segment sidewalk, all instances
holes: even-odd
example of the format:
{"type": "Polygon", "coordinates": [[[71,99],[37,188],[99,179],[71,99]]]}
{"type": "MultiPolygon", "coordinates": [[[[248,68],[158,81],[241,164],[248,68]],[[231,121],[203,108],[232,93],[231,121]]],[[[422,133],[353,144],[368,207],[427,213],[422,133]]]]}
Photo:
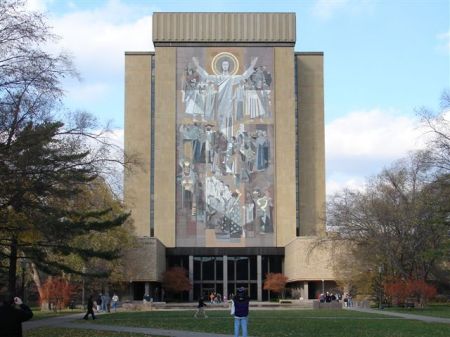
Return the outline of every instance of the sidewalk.
{"type": "Polygon", "coordinates": [[[24,331],[32,329],[34,329],[46,326],[58,326],[65,323],[69,322],[73,320],[80,319],[84,316],[84,313],[78,313],[74,314],[65,315],[54,317],[28,321],[22,323],[22,328],[24,331]]]}
{"type": "Polygon", "coordinates": [[[139,333],[147,335],[174,337],[231,337],[234,335],[216,334],[210,333],[194,332],[175,330],[171,330],[148,328],[117,326],[97,324],[93,323],[89,324],[77,323],[73,321],[79,319],[81,320],[85,313],[76,313],[78,314],[73,314],[32,321],[29,321],[22,323],[23,330],[25,331],[42,327],[49,326],[73,329],[80,329],[102,331],[124,332],[139,333]]]}
{"type": "Polygon", "coordinates": [[[350,307],[352,308],[346,308],[346,310],[351,310],[360,312],[377,314],[396,317],[413,320],[418,320],[431,323],[439,323],[450,324],[450,319],[448,318],[434,317],[421,315],[401,313],[381,310],[372,309],[364,308],[350,307]]]}

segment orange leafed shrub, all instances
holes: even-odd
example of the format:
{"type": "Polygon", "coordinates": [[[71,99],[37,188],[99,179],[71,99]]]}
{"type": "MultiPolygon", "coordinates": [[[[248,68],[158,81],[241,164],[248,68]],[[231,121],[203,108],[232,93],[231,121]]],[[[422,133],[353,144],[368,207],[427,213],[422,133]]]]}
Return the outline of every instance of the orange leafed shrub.
{"type": "Polygon", "coordinates": [[[192,286],[187,275],[187,270],[181,267],[172,267],[163,273],[163,279],[162,283],[165,290],[177,293],[190,290],[192,286]]]}
{"type": "Polygon", "coordinates": [[[400,280],[400,279],[385,284],[384,289],[387,296],[392,298],[393,302],[397,304],[403,304],[409,300],[413,300],[418,303],[422,306],[430,299],[436,296],[437,291],[435,287],[429,284],[422,280],[416,280],[412,279],[406,280],[400,280]]]}
{"type": "Polygon", "coordinates": [[[406,285],[406,282],[402,280],[394,280],[396,281],[386,283],[384,286],[384,291],[386,296],[392,298],[395,303],[404,303],[408,297],[408,293],[406,285]]]}
{"type": "Polygon", "coordinates": [[[46,302],[50,303],[56,308],[61,309],[68,306],[70,302],[72,296],[76,290],[75,286],[71,285],[69,281],[63,278],[59,277],[49,277],[43,285],[42,290],[42,295],[40,299],[41,303],[46,302]]]}
{"type": "Polygon", "coordinates": [[[287,281],[288,278],[284,275],[280,273],[268,273],[264,282],[264,290],[269,290],[278,294],[282,292],[285,288],[287,281]]]}

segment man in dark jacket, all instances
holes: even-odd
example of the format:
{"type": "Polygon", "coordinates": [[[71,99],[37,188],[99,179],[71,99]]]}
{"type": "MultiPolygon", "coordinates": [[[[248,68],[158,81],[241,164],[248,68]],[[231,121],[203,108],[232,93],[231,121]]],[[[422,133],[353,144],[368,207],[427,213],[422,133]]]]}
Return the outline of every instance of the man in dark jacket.
{"type": "Polygon", "coordinates": [[[204,308],[207,306],[204,302],[204,301],[203,297],[200,297],[198,302],[196,314],[195,312],[194,317],[197,318],[198,318],[199,315],[203,315],[204,318],[208,318],[208,317],[205,312],[204,308]]]}
{"type": "Polygon", "coordinates": [[[94,303],[92,294],[90,297],[89,295],[87,306],[87,311],[84,317],[82,317],[86,320],[88,320],[89,313],[90,314],[91,314],[94,321],[95,319],[95,317],[93,309],[94,303]]]}
{"type": "Polygon", "coordinates": [[[9,301],[4,298],[0,298],[0,335],[3,337],[22,337],[22,322],[26,321],[32,318],[33,314],[30,308],[24,304],[19,297],[15,297],[9,301]]]}
{"type": "Polygon", "coordinates": [[[242,287],[237,289],[237,295],[233,298],[234,316],[235,317],[234,324],[234,336],[237,337],[239,336],[239,332],[240,326],[242,329],[242,337],[247,337],[247,328],[249,308],[249,299],[245,292],[245,289],[242,287]]]}

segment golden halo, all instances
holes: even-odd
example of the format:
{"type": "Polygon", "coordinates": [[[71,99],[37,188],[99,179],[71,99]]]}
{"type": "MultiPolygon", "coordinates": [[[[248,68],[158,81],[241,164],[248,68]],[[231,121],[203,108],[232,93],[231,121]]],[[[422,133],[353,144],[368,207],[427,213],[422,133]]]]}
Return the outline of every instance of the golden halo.
{"type": "Polygon", "coordinates": [[[235,75],[238,71],[239,67],[239,62],[237,58],[234,54],[227,52],[222,52],[214,56],[214,57],[211,63],[211,68],[215,75],[219,75],[222,74],[222,68],[221,66],[223,61],[228,61],[230,66],[229,70],[229,74],[231,75],[235,75]]]}

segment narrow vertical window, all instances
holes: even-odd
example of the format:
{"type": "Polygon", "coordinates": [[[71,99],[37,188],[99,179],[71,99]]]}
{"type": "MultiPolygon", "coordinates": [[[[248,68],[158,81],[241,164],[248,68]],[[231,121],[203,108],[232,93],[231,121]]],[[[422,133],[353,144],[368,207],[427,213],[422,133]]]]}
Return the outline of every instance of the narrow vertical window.
{"type": "Polygon", "coordinates": [[[151,55],[151,96],[150,103],[151,105],[150,110],[151,114],[150,118],[151,124],[150,141],[151,145],[150,150],[150,209],[150,237],[154,237],[154,170],[155,148],[155,135],[154,137],[155,129],[154,125],[155,121],[155,59],[154,55],[151,55]]]}
{"type": "Polygon", "coordinates": [[[300,151],[299,144],[299,129],[298,122],[299,124],[298,118],[299,110],[298,112],[299,106],[298,79],[298,66],[297,57],[295,57],[295,143],[295,152],[296,154],[295,159],[296,191],[296,236],[300,236],[300,217],[299,204],[300,200],[299,187],[299,168],[300,162],[299,164],[300,159],[299,152],[300,151]]]}

